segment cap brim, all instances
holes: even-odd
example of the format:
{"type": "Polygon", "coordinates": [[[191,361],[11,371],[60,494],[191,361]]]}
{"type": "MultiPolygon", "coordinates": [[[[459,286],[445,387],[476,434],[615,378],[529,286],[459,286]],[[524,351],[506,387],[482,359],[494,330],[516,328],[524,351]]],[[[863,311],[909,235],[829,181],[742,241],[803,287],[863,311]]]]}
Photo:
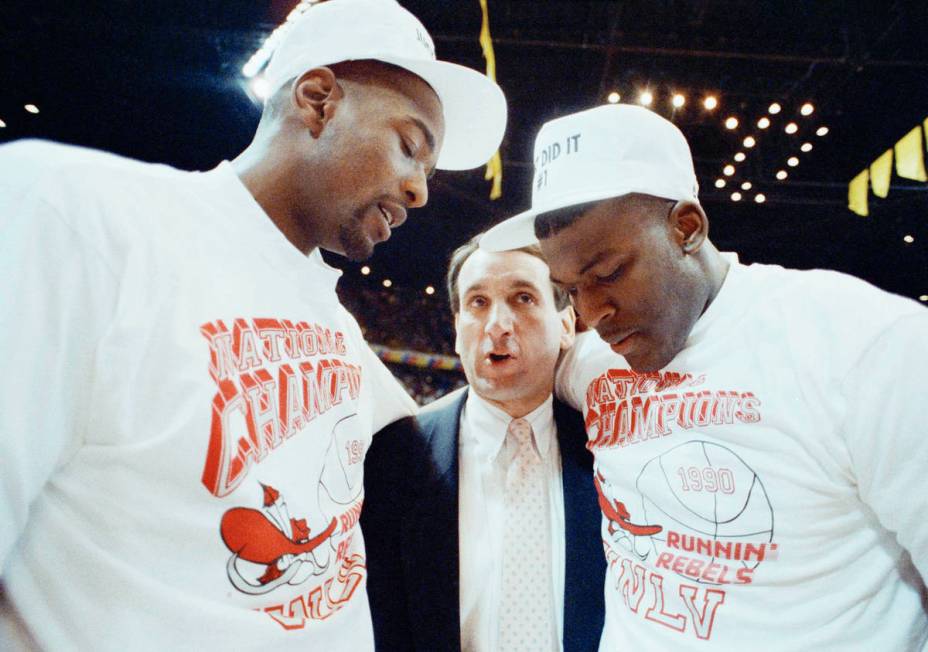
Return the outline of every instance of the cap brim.
{"type": "Polygon", "coordinates": [[[480,237],[479,246],[483,250],[491,252],[500,252],[518,248],[537,243],[534,231],[534,219],[539,212],[530,210],[509,218],[499,223],[488,230],[480,237]]]}
{"type": "Polygon", "coordinates": [[[470,68],[449,62],[432,60],[419,60],[385,56],[377,59],[404,68],[422,78],[434,89],[442,104],[445,123],[444,141],[437,163],[438,169],[451,170],[466,170],[485,164],[498,148],[504,134],[507,120],[507,105],[505,97],[500,87],[486,76],[470,68]]]}

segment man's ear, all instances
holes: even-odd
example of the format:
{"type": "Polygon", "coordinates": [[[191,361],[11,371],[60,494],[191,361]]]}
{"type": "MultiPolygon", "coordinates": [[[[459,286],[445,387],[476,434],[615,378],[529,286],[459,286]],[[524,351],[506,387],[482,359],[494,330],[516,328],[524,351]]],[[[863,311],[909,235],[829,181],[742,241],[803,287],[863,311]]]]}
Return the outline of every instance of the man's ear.
{"type": "Polygon", "coordinates": [[[343,90],[337,82],[335,74],[329,67],[319,67],[308,70],[293,82],[292,91],[292,99],[298,115],[300,119],[309,130],[314,138],[318,138],[328,122],[334,115],[337,107],[344,95],[343,90]]]}
{"type": "Polygon", "coordinates": [[[676,244],[681,248],[684,254],[693,254],[698,251],[706,240],[708,235],[708,219],[701,206],[695,202],[682,199],[675,204],[668,217],[676,244]]]}
{"type": "Polygon", "coordinates": [[[456,312],[453,316],[453,321],[455,333],[455,337],[454,350],[457,355],[461,357],[460,337],[459,320],[460,316],[460,312],[456,312]]]}
{"type": "Polygon", "coordinates": [[[561,351],[565,351],[573,345],[575,338],[575,331],[576,317],[572,306],[568,306],[559,313],[562,329],[560,339],[560,347],[561,351]]]}

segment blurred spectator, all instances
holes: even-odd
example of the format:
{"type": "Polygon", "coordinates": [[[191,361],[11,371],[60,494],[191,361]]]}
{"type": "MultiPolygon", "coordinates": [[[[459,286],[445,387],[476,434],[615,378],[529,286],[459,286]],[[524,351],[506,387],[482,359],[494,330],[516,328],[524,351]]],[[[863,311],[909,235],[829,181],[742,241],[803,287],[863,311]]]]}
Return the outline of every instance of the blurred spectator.
{"type": "MultiPolygon", "coordinates": [[[[438,295],[429,295],[406,288],[379,288],[356,283],[344,282],[339,285],[338,292],[342,302],[358,321],[368,342],[393,348],[434,354],[455,355],[453,328],[446,299],[438,295]]],[[[437,370],[399,364],[387,363],[388,367],[403,384],[419,405],[424,405],[465,384],[462,372],[437,370]]]]}

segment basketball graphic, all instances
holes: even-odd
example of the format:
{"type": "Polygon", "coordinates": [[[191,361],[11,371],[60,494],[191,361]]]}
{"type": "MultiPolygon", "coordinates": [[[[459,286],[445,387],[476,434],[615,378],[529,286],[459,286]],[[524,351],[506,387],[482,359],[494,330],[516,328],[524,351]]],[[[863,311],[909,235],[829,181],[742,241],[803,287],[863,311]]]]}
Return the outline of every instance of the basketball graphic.
{"type": "MultiPolygon", "coordinates": [[[[638,476],[636,485],[640,495],[640,512],[646,521],[661,523],[664,527],[661,532],[649,537],[650,545],[657,554],[665,551],[752,570],[767,556],[775,554],[776,544],[772,544],[774,525],[773,510],[761,479],[738,455],[722,445],[703,441],[691,441],[675,447],[646,463],[638,476]]],[[[639,537],[636,548],[646,543],[639,537]]]]}

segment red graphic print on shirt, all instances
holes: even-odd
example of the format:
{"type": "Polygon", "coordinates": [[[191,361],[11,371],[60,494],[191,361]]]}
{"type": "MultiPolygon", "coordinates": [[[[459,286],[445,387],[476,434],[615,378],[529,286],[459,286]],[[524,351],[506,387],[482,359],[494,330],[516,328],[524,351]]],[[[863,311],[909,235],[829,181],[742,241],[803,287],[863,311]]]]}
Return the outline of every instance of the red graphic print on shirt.
{"type": "Polygon", "coordinates": [[[355,531],[363,502],[363,461],[366,444],[357,412],[363,374],[341,332],[316,324],[278,319],[234,319],[229,327],[221,320],[203,324],[199,330],[209,343],[209,373],[217,386],[201,483],[216,498],[241,495],[248,500],[224,511],[220,519],[219,534],[230,555],[225,566],[228,580],[239,593],[248,596],[274,595],[276,602],[258,606],[286,630],[301,629],[311,620],[327,618],[348,603],[365,578],[366,566],[355,531]],[[254,499],[255,489],[261,494],[260,510],[254,499]]]}
{"type": "Polygon", "coordinates": [[[619,369],[606,372],[590,382],[586,396],[586,419],[590,448],[597,458],[594,480],[604,518],[603,543],[614,587],[624,607],[647,621],[709,640],[724,603],[737,597],[729,587],[750,585],[762,563],[778,559],[778,544],[774,542],[774,511],[761,477],[727,445],[693,437],[712,428],[760,421],[760,401],[752,392],[703,390],[707,378],[670,372],[641,373],[619,369]],[[654,455],[636,460],[637,476],[627,469],[612,483],[608,472],[627,445],[657,447],[654,455]],[[675,434],[685,440],[664,439],[675,434]]]}

